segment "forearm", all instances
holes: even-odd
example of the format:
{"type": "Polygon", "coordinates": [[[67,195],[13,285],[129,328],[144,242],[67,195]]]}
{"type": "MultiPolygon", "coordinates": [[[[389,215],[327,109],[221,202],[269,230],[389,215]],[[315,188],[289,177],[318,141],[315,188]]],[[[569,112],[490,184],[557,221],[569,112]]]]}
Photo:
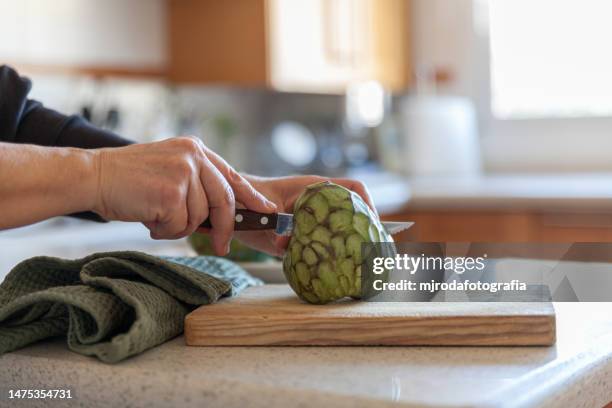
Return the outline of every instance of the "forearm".
{"type": "Polygon", "coordinates": [[[96,152],[73,148],[60,148],[0,143],[0,229],[10,228],[30,224],[50,217],[94,209],[97,193],[97,168],[96,152]]]}

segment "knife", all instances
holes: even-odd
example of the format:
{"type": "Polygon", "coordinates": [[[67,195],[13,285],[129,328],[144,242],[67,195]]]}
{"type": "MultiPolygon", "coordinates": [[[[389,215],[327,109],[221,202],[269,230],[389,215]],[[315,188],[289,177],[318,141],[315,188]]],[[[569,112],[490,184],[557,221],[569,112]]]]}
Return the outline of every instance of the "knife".
{"type": "MultiPolygon", "coordinates": [[[[291,235],[293,228],[293,214],[279,213],[266,214],[244,209],[236,209],[235,218],[234,231],[274,230],[275,234],[286,236],[291,235]]],[[[414,225],[414,222],[390,222],[386,221],[382,223],[389,234],[394,234],[407,229],[414,225]]],[[[199,226],[203,228],[212,228],[209,218],[199,226]]]]}

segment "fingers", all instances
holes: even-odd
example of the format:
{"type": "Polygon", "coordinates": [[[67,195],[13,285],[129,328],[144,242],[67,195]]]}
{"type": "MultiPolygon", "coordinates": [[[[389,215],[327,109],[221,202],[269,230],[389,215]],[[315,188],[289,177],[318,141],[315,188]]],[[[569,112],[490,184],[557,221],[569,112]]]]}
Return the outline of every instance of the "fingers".
{"type": "Polygon", "coordinates": [[[188,219],[188,223],[185,229],[181,232],[177,238],[189,235],[196,231],[199,227],[209,216],[209,205],[208,200],[201,182],[199,172],[192,174],[189,186],[189,190],[187,199],[188,219]]]}
{"type": "Polygon", "coordinates": [[[265,213],[270,213],[276,211],[276,205],[260,193],[242,176],[237,172],[221,157],[201,144],[205,158],[204,163],[204,173],[213,169],[225,190],[223,193],[218,193],[218,188],[213,187],[212,191],[223,196],[215,197],[210,196],[207,181],[204,174],[201,175],[202,183],[205,187],[206,193],[209,197],[210,216],[212,228],[213,247],[217,253],[222,255],[228,253],[233,230],[236,201],[252,210],[265,213]],[[225,219],[229,216],[230,222],[225,219]]]}
{"type": "Polygon", "coordinates": [[[144,223],[151,231],[151,236],[156,239],[174,239],[188,235],[197,230],[203,231],[199,227],[206,218],[210,218],[212,228],[207,232],[211,233],[213,250],[219,255],[227,254],[233,233],[235,208],[237,200],[248,209],[268,213],[276,211],[276,205],[260,193],[242,176],[231,167],[226,161],[206,147],[199,139],[189,137],[173,139],[172,144],[181,160],[173,164],[174,176],[170,183],[173,194],[172,200],[165,200],[155,220],[144,223]]]}
{"type": "Polygon", "coordinates": [[[265,213],[270,213],[276,211],[276,205],[259,192],[241,175],[234,169],[222,158],[210,150],[206,148],[206,155],[226,179],[230,185],[234,193],[236,200],[244,205],[248,209],[265,213]]]}
{"type": "Polygon", "coordinates": [[[274,237],[274,247],[276,251],[275,255],[280,256],[282,256],[285,252],[290,240],[290,237],[286,236],[282,236],[276,235],[274,237]]]}
{"type": "Polygon", "coordinates": [[[162,218],[146,223],[145,224],[150,231],[151,238],[156,239],[172,239],[179,236],[188,223],[188,210],[185,204],[184,198],[187,193],[183,190],[188,187],[179,185],[174,188],[169,188],[164,191],[162,201],[163,207],[167,209],[162,218]]]}
{"type": "Polygon", "coordinates": [[[234,226],[235,203],[235,199],[233,191],[226,179],[221,173],[207,157],[203,156],[201,160],[200,179],[206,195],[208,199],[209,215],[212,227],[211,233],[213,249],[217,255],[224,255],[228,253],[234,226]]]}

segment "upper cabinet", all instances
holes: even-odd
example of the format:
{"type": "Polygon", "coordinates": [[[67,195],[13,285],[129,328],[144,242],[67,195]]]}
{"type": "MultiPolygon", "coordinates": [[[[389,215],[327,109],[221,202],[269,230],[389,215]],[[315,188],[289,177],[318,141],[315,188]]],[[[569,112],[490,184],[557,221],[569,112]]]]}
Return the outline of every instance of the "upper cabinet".
{"type": "Polygon", "coordinates": [[[18,1],[0,0],[0,59],[0,63],[12,64],[27,71],[88,73],[145,75],[149,74],[164,75],[167,64],[167,53],[166,41],[167,25],[166,21],[167,5],[165,0],[53,0],[22,0],[18,1]]]}
{"type": "Polygon", "coordinates": [[[94,0],[0,0],[0,37],[10,40],[0,42],[0,63],[12,64],[26,73],[37,71],[46,72],[83,73],[102,76],[115,75],[156,75],[177,83],[218,84],[261,87],[288,92],[344,93],[349,84],[370,80],[379,80],[389,91],[404,91],[409,85],[411,77],[409,25],[409,0],[106,0],[102,2],[94,0]]]}
{"type": "Polygon", "coordinates": [[[268,87],[279,91],[330,93],[343,93],[350,83],[375,79],[392,91],[402,91],[409,86],[411,71],[409,56],[409,0],[310,0],[306,1],[284,0],[169,0],[169,62],[168,75],[174,82],[195,83],[219,83],[268,87]]]}

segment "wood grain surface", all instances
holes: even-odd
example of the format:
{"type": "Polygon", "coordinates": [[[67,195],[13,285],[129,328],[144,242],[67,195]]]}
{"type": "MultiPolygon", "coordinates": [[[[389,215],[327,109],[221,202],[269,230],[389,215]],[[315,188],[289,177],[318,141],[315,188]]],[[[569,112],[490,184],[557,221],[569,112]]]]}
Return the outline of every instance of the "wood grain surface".
{"type": "Polygon", "coordinates": [[[288,285],[277,284],[250,288],[236,298],[224,299],[215,304],[201,307],[188,315],[185,321],[185,333],[186,343],[191,346],[264,346],[285,345],[289,346],[374,345],[397,346],[422,345],[449,346],[453,345],[476,346],[498,346],[551,345],[555,343],[555,313],[551,303],[536,302],[478,303],[459,302],[451,303],[423,302],[416,303],[396,302],[364,302],[348,300],[322,306],[306,304],[297,298],[288,285]]]}

